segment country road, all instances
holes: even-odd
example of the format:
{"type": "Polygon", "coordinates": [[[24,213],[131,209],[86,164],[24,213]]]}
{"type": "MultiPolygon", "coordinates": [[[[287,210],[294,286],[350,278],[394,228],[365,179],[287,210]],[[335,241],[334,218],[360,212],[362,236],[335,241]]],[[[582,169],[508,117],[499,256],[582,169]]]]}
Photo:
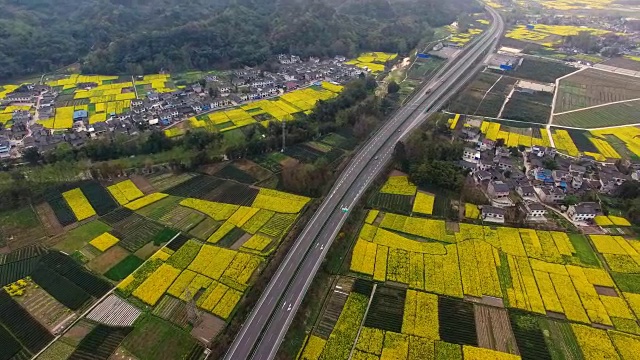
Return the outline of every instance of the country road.
{"type": "Polygon", "coordinates": [[[258,360],[273,359],[312,281],[338,232],[349,214],[341,211],[343,205],[351,209],[390,159],[396,143],[408,134],[430,115],[441,108],[449,98],[478,72],[487,53],[493,51],[504,28],[503,20],[495,10],[487,8],[493,20],[490,28],[456,57],[449,62],[400,109],[360,149],[340,176],[319,208],[297,239],[271,280],[227,352],[224,359],[231,360],[251,359],[258,360]]]}

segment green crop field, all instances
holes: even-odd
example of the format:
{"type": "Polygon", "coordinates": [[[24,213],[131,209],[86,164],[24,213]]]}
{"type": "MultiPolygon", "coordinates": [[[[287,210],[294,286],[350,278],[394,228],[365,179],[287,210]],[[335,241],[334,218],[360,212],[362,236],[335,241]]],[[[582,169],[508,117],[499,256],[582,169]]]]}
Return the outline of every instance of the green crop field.
{"type": "Polygon", "coordinates": [[[640,81],[636,78],[621,74],[611,73],[594,69],[588,69],[574,74],[560,80],[558,92],[555,107],[555,113],[559,113],[613,102],[640,98],[640,81]]]}
{"type": "Polygon", "coordinates": [[[554,115],[553,120],[553,124],[558,125],[583,128],[594,128],[612,126],[626,125],[640,123],[640,100],[614,104],[588,109],[565,113],[558,115],[554,115]]]}

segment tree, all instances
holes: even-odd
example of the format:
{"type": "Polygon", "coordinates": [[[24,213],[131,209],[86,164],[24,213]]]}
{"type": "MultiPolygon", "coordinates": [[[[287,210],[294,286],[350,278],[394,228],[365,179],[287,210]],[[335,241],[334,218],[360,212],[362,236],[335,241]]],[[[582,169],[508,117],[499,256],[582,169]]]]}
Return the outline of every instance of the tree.
{"type": "Polygon", "coordinates": [[[564,200],[564,204],[567,206],[569,206],[577,204],[579,201],[578,197],[574,195],[567,195],[564,200]]]}
{"type": "Polygon", "coordinates": [[[400,90],[400,86],[393,80],[391,81],[390,81],[387,87],[388,93],[390,94],[394,94],[398,92],[400,90]]]}
{"type": "Polygon", "coordinates": [[[42,162],[42,156],[39,151],[36,147],[31,147],[26,149],[23,153],[23,157],[25,161],[32,165],[36,165],[40,163],[41,160],[42,162]]]}
{"type": "Polygon", "coordinates": [[[543,159],[542,163],[545,168],[551,170],[556,170],[558,167],[557,163],[554,159],[550,158],[547,158],[543,159]]]}
{"type": "Polygon", "coordinates": [[[408,171],[409,165],[409,163],[404,143],[400,141],[396,143],[394,147],[394,151],[393,156],[395,163],[398,164],[403,171],[408,171]]]}

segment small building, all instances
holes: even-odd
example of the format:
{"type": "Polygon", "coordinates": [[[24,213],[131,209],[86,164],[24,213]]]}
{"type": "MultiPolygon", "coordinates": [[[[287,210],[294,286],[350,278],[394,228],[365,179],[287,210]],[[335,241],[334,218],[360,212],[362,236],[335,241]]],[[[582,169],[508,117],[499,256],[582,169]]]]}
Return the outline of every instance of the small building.
{"type": "Polygon", "coordinates": [[[566,214],[574,221],[586,221],[594,219],[596,215],[600,212],[600,207],[597,203],[593,202],[586,202],[570,206],[566,214]]]}
{"type": "Polygon", "coordinates": [[[565,197],[565,193],[561,190],[553,186],[549,186],[535,189],[543,203],[552,204],[564,201],[565,197]]]}
{"type": "Polygon", "coordinates": [[[539,181],[541,181],[546,184],[554,184],[553,175],[552,176],[552,171],[547,169],[542,168],[538,168],[534,170],[535,179],[539,181]]]}
{"type": "Polygon", "coordinates": [[[491,173],[487,172],[489,171],[479,170],[481,171],[477,171],[474,175],[474,178],[477,183],[481,183],[486,181],[490,181],[492,177],[491,173]]]}
{"type": "Polygon", "coordinates": [[[534,187],[530,185],[521,185],[516,187],[516,191],[522,198],[529,199],[536,199],[536,195],[534,187]]]}
{"type": "Polygon", "coordinates": [[[582,188],[583,184],[583,177],[579,175],[575,175],[577,176],[573,176],[571,182],[571,187],[575,190],[582,188]]]}
{"type": "Polygon", "coordinates": [[[509,189],[508,185],[501,181],[492,181],[488,184],[487,191],[488,193],[492,199],[508,197],[510,192],[509,189]]]}
{"type": "Polygon", "coordinates": [[[463,160],[474,162],[480,160],[480,151],[469,147],[465,147],[463,150],[463,160]]]}
{"type": "Polygon", "coordinates": [[[562,182],[566,182],[565,183],[571,179],[570,173],[568,171],[562,170],[553,170],[552,173],[552,177],[555,183],[557,184],[562,182]]]}
{"type": "Polygon", "coordinates": [[[464,160],[460,160],[458,164],[461,168],[469,170],[475,170],[478,164],[464,160]]]}
{"type": "Polygon", "coordinates": [[[536,202],[531,202],[526,204],[525,203],[525,208],[527,215],[527,220],[532,221],[542,221],[546,220],[545,215],[547,213],[547,209],[541,204],[536,202]]]}
{"type": "Polygon", "coordinates": [[[627,180],[627,176],[618,171],[614,169],[607,168],[606,170],[602,169],[599,175],[600,181],[600,191],[606,193],[612,193],[621,185],[627,180]]]}
{"type": "Polygon", "coordinates": [[[582,177],[586,172],[586,167],[571,163],[569,167],[569,172],[573,177],[578,176],[582,177]]]}
{"type": "Polygon", "coordinates": [[[0,138],[0,159],[5,159],[10,157],[10,153],[11,147],[10,142],[8,139],[4,138],[0,138]]]}
{"type": "Polygon", "coordinates": [[[75,110],[73,114],[73,120],[74,122],[79,121],[88,121],[88,112],[85,110],[75,110]]]}
{"type": "Polygon", "coordinates": [[[483,155],[478,162],[478,169],[482,170],[487,171],[494,168],[494,165],[493,160],[490,156],[486,155],[485,157],[483,153],[483,155]]]}
{"type": "Polygon", "coordinates": [[[497,165],[498,163],[498,168],[503,171],[510,171],[514,168],[513,160],[507,157],[499,157],[498,160],[497,165]]]}
{"type": "Polygon", "coordinates": [[[483,220],[484,221],[503,224],[505,221],[506,210],[493,206],[485,205],[482,209],[481,215],[483,220]]]}

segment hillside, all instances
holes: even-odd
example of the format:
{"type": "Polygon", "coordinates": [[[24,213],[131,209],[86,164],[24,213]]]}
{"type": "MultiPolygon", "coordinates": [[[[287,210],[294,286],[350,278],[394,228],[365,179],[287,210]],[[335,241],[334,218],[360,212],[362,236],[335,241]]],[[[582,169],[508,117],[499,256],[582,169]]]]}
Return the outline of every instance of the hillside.
{"type": "Polygon", "coordinates": [[[351,56],[362,50],[402,52],[412,48],[430,28],[452,22],[462,10],[477,11],[480,5],[470,0],[456,0],[445,2],[433,0],[357,0],[342,2],[330,0],[283,0],[271,2],[252,0],[198,0],[186,2],[174,0],[160,0],[151,2],[140,0],[88,0],[81,2],[69,0],[0,0],[0,60],[0,78],[12,78],[27,74],[47,72],[77,61],[82,63],[84,72],[99,73],[149,73],[164,70],[178,71],[195,68],[200,69],[223,66],[255,65],[264,61],[272,54],[290,52],[305,56],[341,54],[351,56]]]}

